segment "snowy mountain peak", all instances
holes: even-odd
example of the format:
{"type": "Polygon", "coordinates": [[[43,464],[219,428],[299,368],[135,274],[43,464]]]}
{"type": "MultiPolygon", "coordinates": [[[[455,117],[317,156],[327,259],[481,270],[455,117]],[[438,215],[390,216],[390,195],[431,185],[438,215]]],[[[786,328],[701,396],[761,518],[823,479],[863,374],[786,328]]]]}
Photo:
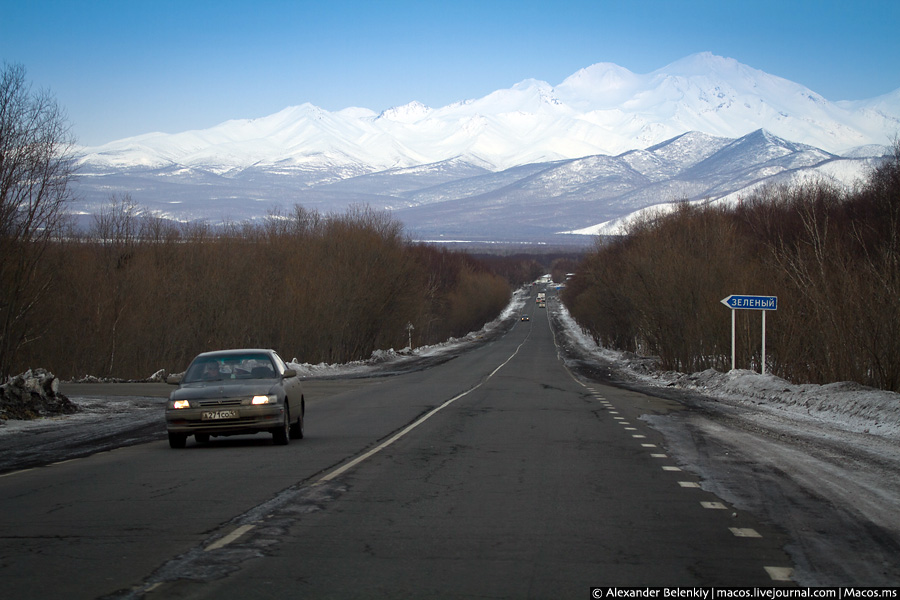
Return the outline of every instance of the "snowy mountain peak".
{"type": "Polygon", "coordinates": [[[432,111],[432,109],[417,101],[413,101],[407,104],[397,107],[393,107],[382,112],[378,118],[403,123],[413,123],[427,117],[432,111]]]}
{"type": "Polygon", "coordinates": [[[639,81],[639,77],[627,69],[611,63],[597,63],[581,70],[570,76],[555,88],[556,93],[568,102],[574,105],[593,104],[612,105],[622,100],[626,94],[632,93],[639,81]]]}
{"type": "Polygon", "coordinates": [[[529,78],[514,85],[511,89],[516,91],[525,92],[534,92],[539,94],[544,93],[548,94],[552,92],[552,87],[546,82],[537,79],[529,78]]]}
{"type": "Polygon", "coordinates": [[[763,72],[752,69],[734,59],[720,56],[707,52],[701,52],[680,59],[657,71],[668,75],[688,77],[709,76],[728,77],[743,76],[743,72],[748,70],[754,74],[762,74],[763,72]]]}
{"type": "Polygon", "coordinates": [[[80,159],[85,168],[103,172],[118,169],[176,166],[222,173],[245,168],[310,169],[342,167],[347,174],[435,163],[458,157],[491,165],[498,170],[540,161],[578,158],[600,154],[616,155],[634,149],[646,148],[690,131],[734,140],[761,128],[783,139],[808,144],[838,155],[869,144],[887,144],[900,130],[900,91],[869,101],[833,104],[803,86],[707,52],[692,55],[648,74],[639,75],[612,63],[598,63],[578,71],[556,86],[531,78],[484,96],[433,109],[415,101],[377,113],[368,109],[354,108],[330,113],[307,102],[258,119],[228,121],[209,129],[173,134],[151,134],[85,149],[80,159]]]}
{"type": "Polygon", "coordinates": [[[764,129],[759,129],[733,142],[731,146],[735,148],[740,148],[742,153],[746,153],[749,148],[764,148],[769,154],[778,153],[795,153],[810,152],[815,153],[821,157],[836,158],[833,154],[825,152],[818,148],[807,144],[793,142],[773,134],[773,133],[764,129]]]}

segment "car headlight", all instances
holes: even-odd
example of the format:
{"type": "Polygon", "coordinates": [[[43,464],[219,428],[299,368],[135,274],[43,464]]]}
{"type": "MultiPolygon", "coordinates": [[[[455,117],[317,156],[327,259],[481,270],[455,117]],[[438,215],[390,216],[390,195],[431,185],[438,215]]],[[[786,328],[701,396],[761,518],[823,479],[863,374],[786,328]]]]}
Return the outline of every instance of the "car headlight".
{"type": "Polygon", "coordinates": [[[176,400],[175,402],[174,400],[172,407],[173,409],[177,409],[190,408],[190,404],[188,400],[176,400]]]}
{"type": "Polygon", "coordinates": [[[277,396],[273,395],[256,395],[251,399],[251,404],[256,405],[272,403],[277,403],[277,396]]]}

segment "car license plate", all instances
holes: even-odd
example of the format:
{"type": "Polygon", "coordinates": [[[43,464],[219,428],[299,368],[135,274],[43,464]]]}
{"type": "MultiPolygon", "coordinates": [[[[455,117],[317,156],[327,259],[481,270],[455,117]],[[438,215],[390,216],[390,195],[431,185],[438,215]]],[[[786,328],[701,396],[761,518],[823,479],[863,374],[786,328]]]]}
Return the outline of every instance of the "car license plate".
{"type": "Polygon", "coordinates": [[[201,416],[201,420],[213,420],[226,419],[237,418],[238,415],[236,410],[217,410],[215,411],[204,411],[201,416]]]}

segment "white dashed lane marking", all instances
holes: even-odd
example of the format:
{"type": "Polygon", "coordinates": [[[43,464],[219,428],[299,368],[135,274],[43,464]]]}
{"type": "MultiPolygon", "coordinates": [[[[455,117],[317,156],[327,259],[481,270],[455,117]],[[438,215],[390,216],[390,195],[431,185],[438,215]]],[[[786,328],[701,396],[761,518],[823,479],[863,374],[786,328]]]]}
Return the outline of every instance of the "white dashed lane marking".
{"type": "MultiPolygon", "coordinates": [[[[773,566],[764,566],[765,571],[773,581],[786,582],[792,580],[793,568],[773,566]]],[[[762,534],[751,528],[745,528],[729,527],[729,531],[736,537],[749,538],[761,538],[762,534]]],[[[713,501],[700,501],[702,508],[713,510],[727,510],[727,506],[723,502],[713,501]]],[[[601,401],[603,405],[608,411],[610,415],[619,415],[619,413],[611,403],[603,398],[596,392],[591,390],[597,399],[601,401]]],[[[637,431],[623,416],[614,416],[613,419],[619,424],[625,426],[625,431],[637,431]]],[[[696,489],[701,487],[699,483],[688,481],[677,481],[678,485],[683,488],[696,489]]],[[[661,468],[668,472],[682,472],[680,467],[666,465],[661,468]]],[[[651,453],[649,457],[663,459],[668,458],[667,454],[661,453],[651,453]]],[[[656,448],[656,444],[646,443],[641,443],[641,447],[649,449],[656,448]]],[[[645,439],[646,435],[632,434],[632,439],[645,439]]]]}
{"type": "Polygon", "coordinates": [[[793,568],[770,566],[765,566],[764,568],[773,581],[790,581],[793,573],[793,568]]]}
{"type": "Polygon", "coordinates": [[[730,527],[729,529],[736,537],[757,538],[763,537],[755,530],[751,528],[740,528],[730,527]]]}

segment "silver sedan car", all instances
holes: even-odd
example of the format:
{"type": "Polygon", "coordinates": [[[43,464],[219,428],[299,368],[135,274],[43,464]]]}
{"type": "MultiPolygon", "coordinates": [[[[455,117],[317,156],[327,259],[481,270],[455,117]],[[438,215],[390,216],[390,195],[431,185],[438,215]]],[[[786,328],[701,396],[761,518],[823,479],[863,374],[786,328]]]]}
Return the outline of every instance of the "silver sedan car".
{"type": "Polygon", "coordinates": [[[193,435],[197,443],[207,443],[211,436],[221,436],[267,432],[272,434],[276,445],[287,445],[290,439],[303,438],[305,403],[302,386],[296,372],[288,367],[275,351],[263,349],[241,349],[210,352],[197,355],[181,378],[170,378],[170,383],[176,383],[180,386],[170,394],[166,409],[166,420],[169,443],[172,448],[184,448],[188,436],[193,435]]]}

